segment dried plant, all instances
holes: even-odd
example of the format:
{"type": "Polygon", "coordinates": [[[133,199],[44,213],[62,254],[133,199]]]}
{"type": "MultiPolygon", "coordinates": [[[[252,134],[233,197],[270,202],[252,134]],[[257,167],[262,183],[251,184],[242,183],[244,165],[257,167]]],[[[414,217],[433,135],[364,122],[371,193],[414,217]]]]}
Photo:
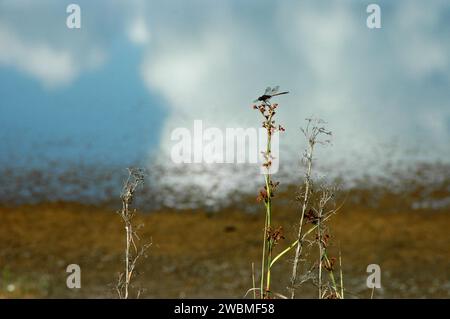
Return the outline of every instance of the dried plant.
{"type": "Polygon", "coordinates": [[[303,156],[303,161],[306,166],[305,177],[303,191],[299,194],[298,199],[301,203],[300,221],[297,233],[297,239],[295,243],[296,247],[291,278],[291,298],[295,298],[295,289],[298,273],[298,268],[303,246],[303,227],[305,215],[310,204],[310,200],[312,189],[312,175],[314,156],[314,149],[316,144],[327,144],[331,142],[328,139],[324,140],[321,139],[322,136],[331,136],[331,131],[326,130],[324,126],[325,122],[323,120],[310,118],[306,119],[307,123],[306,128],[301,129],[306,139],[308,144],[303,156]]]}
{"type": "Polygon", "coordinates": [[[337,298],[341,299],[344,297],[343,290],[343,283],[341,259],[339,256],[339,262],[341,270],[340,281],[340,291],[334,275],[334,270],[336,261],[336,257],[329,257],[328,248],[330,244],[331,237],[328,225],[326,223],[331,215],[335,214],[337,210],[334,205],[335,191],[336,191],[335,187],[331,187],[324,185],[320,191],[318,200],[317,207],[312,208],[313,218],[309,217],[311,215],[306,214],[307,221],[317,224],[315,241],[319,251],[318,260],[318,271],[317,282],[319,299],[330,298],[337,298]],[[322,270],[325,270],[328,274],[330,282],[325,282],[322,275],[322,270]]]}
{"type": "MultiPolygon", "coordinates": [[[[134,225],[133,219],[136,213],[136,209],[130,209],[134,198],[136,190],[144,181],[144,173],[142,169],[134,168],[129,168],[128,171],[129,175],[123,187],[121,195],[122,205],[122,209],[118,212],[122,219],[125,226],[126,239],[125,256],[125,270],[119,276],[116,287],[117,294],[120,299],[128,299],[129,297],[130,284],[136,272],[136,266],[139,259],[144,256],[145,257],[146,250],[150,247],[151,243],[145,244],[139,244],[140,238],[137,232],[139,228],[134,225]]],[[[139,297],[141,291],[137,291],[137,297],[139,297]]]]}

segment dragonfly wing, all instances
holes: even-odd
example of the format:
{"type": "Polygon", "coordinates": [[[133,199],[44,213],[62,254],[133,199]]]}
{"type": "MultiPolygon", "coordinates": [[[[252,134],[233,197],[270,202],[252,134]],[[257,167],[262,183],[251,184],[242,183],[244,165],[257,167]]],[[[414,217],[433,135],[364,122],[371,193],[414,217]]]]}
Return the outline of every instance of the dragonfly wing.
{"type": "Polygon", "coordinates": [[[271,93],[270,91],[271,95],[273,95],[277,93],[279,89],[279,86],[274,86],[276,87],[272,88],[271,93]]]}
{"type": "Polygon", "coordinates": [[[270,94],[271,90],[271,87],[267,87],[264,94],[266,95],[270,94]]]}

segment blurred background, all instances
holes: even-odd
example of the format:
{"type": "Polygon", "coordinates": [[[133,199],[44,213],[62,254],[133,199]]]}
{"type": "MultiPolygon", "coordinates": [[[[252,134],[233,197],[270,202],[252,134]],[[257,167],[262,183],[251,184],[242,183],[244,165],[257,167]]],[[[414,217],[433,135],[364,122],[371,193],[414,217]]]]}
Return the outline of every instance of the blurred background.
{"type": "MultiPolygon", "coordinates": [[[[154,242],[137,281],[146,290],[143,297],[241,297],[251,285],[251,263],[259,260],[264,207],[254,199],[263,181],[256,165],[210,164],[174,164],[169,156],[172,148],[171,132],[177,128],[193,129],[194,120],[202,120],[204,127],[229,128],[259,127],[262,121],[251,105],[267,86],[277,85],[291,93],[278,99],[277,121],[287,129],[280,139],[280,170],[275,179],[281,180],[277,221],[285,227],[287,244],[294,235],[299,212],[295,194],[305,172],[300,160],[306,144],[300,130],[308,117],[324,118],[333,134],[332,145],[318,148],[314,178],[339,185],[342,209],[333,222],[334,249],[341,248],[350,297],[370,297],[365,281],[367,264],[381,264],[383,287],[375,296],[390,298],[448,298],[450,289],[450,214],[450,89],[450,3],[446,1],[376,1],[381,9],[381,29],[369,29],[366,24],[368,1],[222,1],[75,1],[81,9],[81,29],[69,29],[66,24],[68,1],[49,1],[0,0],[0,241],[0,297],[113,297],[115,276],[121,270],[123,238],[120,217],[113,213],[121,207],[119,197],[127,167],[138,166],[147,169],[146,183],[137,196],[136,206],[140,211],[146,237],[154,242]],[[79,263],[83,271],[83,289],[71,290],[65,286],[65,267],[71,263],[79,263]]],[[[289,277],[290,259],[276,270],[278,290],[285,290],[289,277]]],[[[308,284],[300,296],[315,297],[308,284]]]]}

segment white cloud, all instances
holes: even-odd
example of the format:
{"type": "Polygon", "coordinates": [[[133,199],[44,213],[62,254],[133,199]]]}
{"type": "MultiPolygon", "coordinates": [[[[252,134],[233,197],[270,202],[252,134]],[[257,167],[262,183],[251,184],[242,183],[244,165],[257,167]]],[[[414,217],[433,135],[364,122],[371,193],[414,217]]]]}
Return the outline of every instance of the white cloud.
{"type": "Polygon", "coordinates": [[[137,17],[137,18],[133,20],[129,28],[128,32],[128,36],[130,40],[134,43],[138,45],[144,45],[148,44],[151,38],[151,36],[150,31],[144,18],[142,17],[137,17]]]}
{"type": "MultiPolygon", "coordinates": [[[[96,30],[92,32],[88,21],[83,22],[81,29],[69,30],[65,23],[66,12],[64,6],[57,6],[55,2],[49,1],[36,2],[30,1],[7,1],[0,3],[0,66],[16,68],[24,74],[38,81],[46,88],[54,88],[66,86],[72,83],[84,72],[98,67],[105,63],[107,54],[103,46],[104,40],[98,38],[99,34],[96,30]]],[[[96,15],[91,16],[98,19],[96,15]]],[[[85,7],[83,5],[82,14],[85,7]]]]}
{"type": "Polygon", "coordinates": [[[0,25],[0,65],[15,67],[16,68],[41,82],[47,88],[53,88],[67,85],[74,81],[82,71],[98,67],[103,64],[106,58],[104,50],[94,47],[90,48],[85,51],[83,57],[76,55],[78,50],[74,51],[69,47],[54,48],[50,42],[40,41],[35,42],[23,39],[16,32],[4,25],[0,25]]]}
{"type": "Polygon", "coordinates": [[[3,26],[0,26],[0,64],[12,66],[17,68],[22,71],[43,82],[45,86],[52,87],[69,83],[77,76],[78,71],[73,57],[71,53],[65,50],[60,50],[54,49],[47,45],[42,43],[34,44],[22,41],[15,33],[3,26]]]}

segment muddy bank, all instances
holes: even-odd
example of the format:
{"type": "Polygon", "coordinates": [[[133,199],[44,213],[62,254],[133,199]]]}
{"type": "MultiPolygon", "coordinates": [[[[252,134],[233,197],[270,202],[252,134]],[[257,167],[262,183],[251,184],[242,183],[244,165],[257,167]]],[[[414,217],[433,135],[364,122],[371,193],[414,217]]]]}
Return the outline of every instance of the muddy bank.
{"type": "MultiPolygon", "coordinates": [[[[114,291],[115,279],[122,266],[124,238],[120,217],[108,208],[61,202],[50,204],[28,205],[0,208],[0,267],[1,275],[0,290],[3,297],[97,298],[102,297],[115,297],[114,291]],[[66,276],[65,267],[72,263],[80,264],[82,271],[82,289],[70,290],[65,286],[66,276]]],[[[251,263],[259,264],[263,223],[263,213],[242,213],[240,207],[225,209],[213,214],[200,210],[179,211],[166,209],[151,213],[139,215],[138,222],[143,224],[141,240],[153,243],[146,258],[138,266],[140,272],[135,282],[137,287],[144,289],[142,296],[148,298],[177,297],[216,297],[239,298],[251,287],[251,263]]],[[[330,251],[336,255],[340,246],[342,254],[345,286],[347,290],[347,297],[368,297],[371,293],[365,286],[367,264],[375,263],[381,266],[383,288],[374,294],[381,298],[428,297],[449,298],[450,216],[446,211],[417,211],[405,210],[392,213],[348,204],[333,218],[332,225],[333,246],[330,251]]],[[[284,226],[286,238],[277,249],[281,249],[293,240],[297,213],[295,204],[287,204],[277,207],[274,224],[284,226]]],[[[290,272],[290,258],[276,266],[273,272],[274,289],[285,294],[290,272]]],[[[306,283],[300,291],[299,297],[315,297],[314,286],[306,283]]]]}

